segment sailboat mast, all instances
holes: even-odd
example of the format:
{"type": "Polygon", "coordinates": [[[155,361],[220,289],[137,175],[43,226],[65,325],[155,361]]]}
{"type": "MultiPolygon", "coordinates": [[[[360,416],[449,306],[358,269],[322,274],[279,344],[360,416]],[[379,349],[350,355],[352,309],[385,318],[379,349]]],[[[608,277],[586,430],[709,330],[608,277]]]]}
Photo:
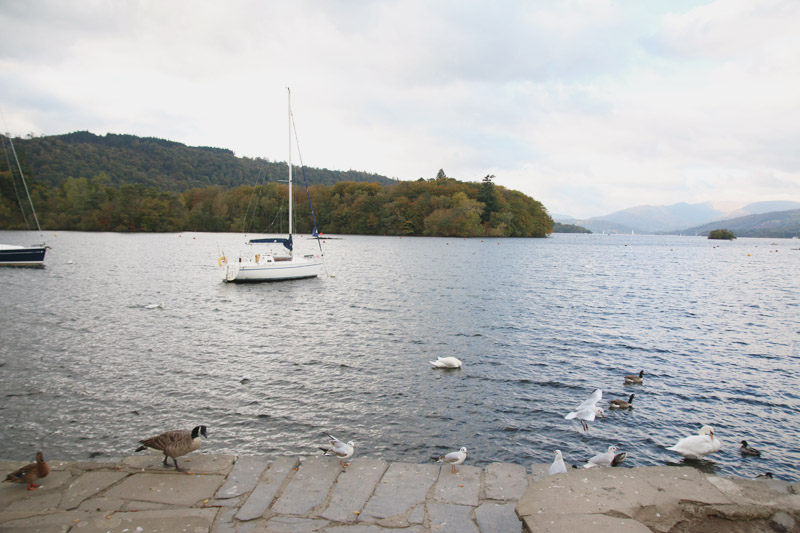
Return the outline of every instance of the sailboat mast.
{"type": "Polygon", "coordinates": [[[292,198],[293,200],[292,191],[292,125],[291,102],[291,92],[290,88],[287,88],[288,94],[288,111],[289,133],[289,152],[288,163],[289,171],[288,175],[289,189],[288,188],[289,196],[289,203],[288,201],[289,208],[288,212],[289,216],[289,235],[291,236],[293,232],[293,228],[292,221],[293,223],[292,198]]]}
{"type": "Polygon", "coordinates": [[[38,231],[41,233],[41,228],[39,224],[38,220],[26,182],[13,142],[10,136],[7,136],[11,149],[13,155],[20,174],[21,180],[23,184],[26,194],[38,231]]]}

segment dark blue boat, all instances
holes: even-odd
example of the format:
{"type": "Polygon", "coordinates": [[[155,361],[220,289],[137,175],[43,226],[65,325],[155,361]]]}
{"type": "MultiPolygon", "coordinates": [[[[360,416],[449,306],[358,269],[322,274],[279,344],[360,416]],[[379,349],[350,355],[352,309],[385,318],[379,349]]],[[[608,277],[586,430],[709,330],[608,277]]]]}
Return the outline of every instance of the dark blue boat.
{"type": "Polygon", "coordinates": [[[44,267],[44,260],[47,248],[46,246],[36,246],[26,247],[0,244],[0,266],[40,267],[44,267]]]}

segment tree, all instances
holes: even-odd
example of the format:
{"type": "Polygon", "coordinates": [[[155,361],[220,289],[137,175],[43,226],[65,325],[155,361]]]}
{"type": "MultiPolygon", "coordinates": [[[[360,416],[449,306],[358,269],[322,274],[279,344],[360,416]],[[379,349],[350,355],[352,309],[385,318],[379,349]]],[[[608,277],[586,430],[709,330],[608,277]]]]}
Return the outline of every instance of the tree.
{"type": "Polygon", "coordinates": [[[484,204],[483,210],[481,214],[481,221],[486,227],[492,219],[492,214],[499,211],[499,203],[492,179],[496,177],[493,175],[488,175],[483,178],[477,198],[478,201],[484,204]]]}
{"type": "Polygon", "coordinates": [[[709,232],[708,239],[727,240],[731,240],[736,239],[735,234],[731,231],[727,229],[716,229],[709,232]]]}

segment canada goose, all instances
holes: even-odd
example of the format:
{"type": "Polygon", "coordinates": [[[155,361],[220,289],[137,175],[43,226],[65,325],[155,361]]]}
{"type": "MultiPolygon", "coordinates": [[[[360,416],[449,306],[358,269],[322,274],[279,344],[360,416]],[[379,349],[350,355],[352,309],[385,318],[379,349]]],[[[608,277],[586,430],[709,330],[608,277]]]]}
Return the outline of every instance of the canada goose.
{"type": "Polygon", "coordinates": [[[324,448],[320,447],[319,449],[325,452],[324,455],[333,455],[339,458],[341,466],[346,468],[350,463],[344,463],[344,459],[350,458],[354,452],[355,443],[352,441],[345,443],[330,434],[330,448],[324,448]]]}
{"type": "Polygon", "coordinates": [[[7,475],[4,481],[19,483],[27,483],[27,490],[33,490],[41,486],[35,483],[38,480],[48,476],[50,469],[49,465],[45,462],[42,451],[37,451],[34,463],[30,463],[7,475]]]}
{"type": "Polygon", "coordinates": [[[743,440],[741,443],[740,452],[745,455],[756,456],[760,456],[761,452],[757,449],[749,447],[747,441],[743,440]]]}
{"type": "Polygon", "coordinates": [[[666,449],[676,452],[689,459],[699,459],[705,456],[718,451],[721,447],[721,442],[714,437],[714,429],[710,426],[703,426],[699,431],[698,435],[694,435],[686,437],[678,441],[674,446],[666,449]]]}
{"type": "Polygon", "coordinates": [[[458,358],[454,357],[437,357],[437,361],[429,361],[433,366],[437,368],[461,368],[462,362],[458,358]]]}
{"type": "Polygon", "coordinates": [[[463,463],[467,457],[467,447],[461,447],[459,451],[455,452],[451,452],[439,458],[439,462],[445,462],[451,465],[451,470],[453,474],[457,473],[456,465],[459,465],[463,463]]]}
{"type": "Polygon", "coordinates": [[[628,401],[621,400],[617,399],[611,400],[609,403],[609,409],[629,409],[633,407],[632,404],[635,394],[630,394],[628,401]]]}
{"type": "Polygon", "coordinates": [[[564,462],[562,452],[556,449],[554,462],[553,462],[548,471],[549,475],[553,475],[561,473],[566,473],[566,467],[564,462]]]}
{"type": "Polygon", "coordinates": [[[602,392],[600,389],[596,389],[589,398],[580,404],[575,411],[568,413],[564,418],[569,420],[577,418],[580,421],[584,431],[588,430],[588,422],[594,421],[597,415],[598,416],[604,417],[604,411],[600,408],[596,407],[596,405],[602,398],[602,392]]]}
{"type": "Polygon", "coordinates": [[[184,430],[179,430],[169,431],[153,437],[139,441],[143,445],[136,449],[137,452],[150,448],[164,452],[164,465],[168,467],[167,458],[172,457],[176,470],[183,472],[184,470],[179,467],[176,458],[187,454],[200,448],[201,444],[201,440],[200,436],[207,438],[207,432],[205,424],[195,427],[191,432],[184,430]]]}
{"type": "Polygon", "coordinates": [[[617,451],[617,447],[613,445],[608,447],[606,452],[596,455],[587,461],[587,463],[583,468],[591,468],[599,466],[611,466],[614,459],[617,451]]]}
{"type": "Polygon", "coordinates": [[[642,369],[638,375],[626,375],[624,379],[624,383],[627,384],[642,384],[643,382],[643,378],[644,372],[642,369]]]}

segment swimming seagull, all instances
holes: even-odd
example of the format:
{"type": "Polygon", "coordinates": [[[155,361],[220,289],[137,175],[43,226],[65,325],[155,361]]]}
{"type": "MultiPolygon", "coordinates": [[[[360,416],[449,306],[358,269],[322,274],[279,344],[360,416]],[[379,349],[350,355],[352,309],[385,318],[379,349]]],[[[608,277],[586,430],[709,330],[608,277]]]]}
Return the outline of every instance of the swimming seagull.
{"type": "Polygon", "coordinates": [[[207,438],[207,431],[205,425],[195,426],[191,432],[184,430],[179,430],[169,431],[153,437],[139,441],[141,445],[135,450],[138,452],[149,448],[162,451],[164,455],[164,465],[168,467],[167,458],[172,457],[176,470],[183,472],[184,470],[179,467],[176,458],[185,455],[200,448],[201,444],[201,436],[207,438]]]}
{"type": "Polygon", "coordinates": [[[339,458],[341,466],[345,468],[350,464],[349,462],[345,464],[344,459],[350,458],[354,452],[355,443],[352,440],[345,443],[333,436],[329,434],[330,442],[330,448],[324,448],[320,447],[319,449],[325,452],[324,455],[333,455],[339,458]]]}
{"type": "Polygon", "coordinates": [[[638,375],[626,375],[624,379],[624,384],[643,384],[643,378],[644,372],[642,369],[638,375]]]}
{"type": "Polygon", "coordinates": [[[561,473],[566,473],[566,468],[565,464],[563,460],[562,452],[556,449],[554,462],[553,462],[548,471],[549,475],[553,475],[561,473]]]}
{"type": "Polygon", "coordinates": [[[462,364],[460,360],[455,357],[437,357],[437,361],[429,361],[433,366],[437,368],[461,368],[462,364]]]}
{"type": "Polygon", "coordinates": [[[456,466],[462,464],[467,457],[467,447],[461,447],[459,451],[455,452],[451,452],[439,458],[438,462],[445,462],[451,465],[451,469],[453,474],[457,473],[456,466]]]}
{"type": "Polygon", "coordinates": [[[609,403],[609,409],[629,409],[633,407],[632,404],[635,394],[630,394],[628,401],[617,399],[611,400],[609,403]]]}
{"type": "Polygon", "coordinates": [[[746,440],[741,441],[742,446],[740,448],[740,452],[745,455],[760,456],[761,452],[757,449],[749,447],[749,446],[746,440]]]}
{"type": "Polygon", "coordinates": [[[587,461],[587,463],[583,468],[591,468],[600,466],[611,467],[615,458],[617,450],[617,446],[612,445],[608,447],[607,452],[596,455],[587,461]]]}
{"type": "Polygon", "coordinates": [[[596,389],[589,398],[579,405],[575,411],[568,413],[565,417],[565,419],[570,420],[576,418],[580,420],[584,431],[588,430],[588,422],[591,422],[595,420],[596,416],[604,417],[604,412],[602,408],[598,408],[596,405],[602,398],[602,392],[600,389],[596,389]]]}
{"type": "Polygon", "coordinates": [[[675,445],[667,449],[676,452],[689,459],[699,459],[705,456],[718,451],[721,447],[721,441],[714,437],[714,431],[713,427],[705,425],[699,430],[698,435],[689,436],[679,440],[675,445]]]}

